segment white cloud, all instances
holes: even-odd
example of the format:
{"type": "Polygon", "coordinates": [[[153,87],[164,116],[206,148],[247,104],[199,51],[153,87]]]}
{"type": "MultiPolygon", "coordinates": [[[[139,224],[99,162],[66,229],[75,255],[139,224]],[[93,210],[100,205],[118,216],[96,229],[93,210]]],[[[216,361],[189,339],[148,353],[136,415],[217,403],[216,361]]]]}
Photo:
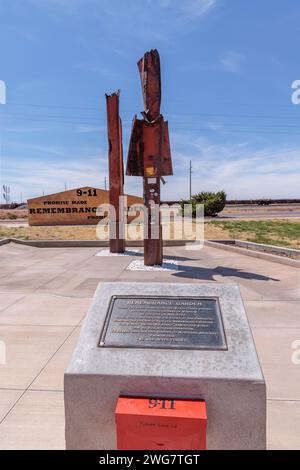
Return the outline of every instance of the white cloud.
{"type": "MultiPolygon", "coordinates": [[[[68,189],[85,186],[90,186],[104,188],[104,178],[108,176],[108,165],[107,154],[96,148],[89,148],[77,150],[72,147],[67,147],[34,145],[26,146],[23,145],[26,154],[31,152],[40,154],[40,158],[30,158],[20,155],[3,156],[1,163],[1,184],[9,184],[11,187],[11,197],[13,201],[19,201],[21,191],[24,200],[42,195],[43,193],[48,194],[59,192],[64,190],[66,184],[68,189]]],[[[140,195],[142,195],[142,178],[127,177],[125,183],[125,192],[140,195]]]]}
{"type": "MultiPolygon", "coordinates": [[[[193,170],[193,193],[207,190],[216,191],[224,189],[230,199],[255,198],[299,198],[300,164],[300,147],[276,146],[268,146],[254,149],[249,142],[243,141],[236,143],[217,143],[204,137],[196,138],[188,134],[171,133],[171,140],[174,175],[166,178],[167,184],[162,187],[162,200],[176,200],[189,197],[189,161],[192,160],[193,170]]],[[[108,175],[107,153],[96,147],[84,148],[34,145],[27,147],[23,144],[18,151],[18,156],[4,156],[2,166],[2,182],[11,185],[13,199],[17,200],[21,191],[24,199],[40,195],[44,192],[49,194],[63,190],[66,181],[68,188],[73,188],[88,185],[104,188],[104,177],[108,175]],[[27,157],[30,155],[39,155],[39,158],[27,157]]],[[[125,192],[142,195],[142,178],[126,177],[125,182],[125,192]]],[[[124,153],[124,165],[126,162],[126,147],[124,153]]]]}
{"type": "Polygon", "coordinates": [[[171,135],[174,149],[179,147],[189,149],[184,151],[173,150],[174,176],[167,178],[168,184],[162,189],[163,199],[170,199],[187,198],[189,191],[189,161],[192,160],[193,170],[193,192],[199,192],[205,190],[212,191],[225,190],[230,199],[255,198],[280,198],[299,197],[300,165],[300,148],[292,148],[276,146],[271,146],[253,150],[248,142],[241,142],[237,144],[219,144],[203,138],[191,140],[188,135],[171,135]]]}
{"type": "Polygon", "coordinates": [[[205,15],[215,7],[218,0],[127,0],[126,3],[119,0],[27,0],[30,4],[40,8],[50,8],[59,9],[60,13],[71,15],[80,15],[84,12],[92,12],[94,17],[102,18],[108,15],[110,22],[122,22],[126,21],[128,26],[128,33],[130,29],[129,23],[141,23],[142,29],[146,28],[147,22],[151,27],[152,37],[159,33],[159,29],[154,26],[159,26],[163,23],[172,29],[175,26],[188,21],[194,21],[205,15]],[[156,23],[153,20],[154,15],[156,23]]]}
{"type": "Polygon", "coordinates": [[[3,126],[2,124],[1,129],[2,132],[13,133],[35,133],[46,132],[49,128],[45,126],[26,126],[20,125],[22,126],[16,125],[7,125],[3,126]]]}
{"type": "Polygon", "coordinates": [[[89,2],[95,4],[95,0],[28,0],[28,2],[38,7],[58,7],[59,9],[68,13],[74,13],[76,12],[89,2]]]}
{"type": "MultiPolygon", "coordinates": [[[[194,15],[200,16],[204,14],[217,4],[217,0],[143,0],[143,5],[140,0],[127,0],[126,9],[131,11],[139,9],[158,7],[164,9],[177,9],[191,16],[194,15]]],[[[28,0],[28,2],[40,7],[58,7],[70,11],[74,11],[75,9],[86,8],[89,6],[97,7],[104,12],[113,15],[115,8],[120,8],[120,4],[119,0],[28,0]]]]}
{"type": "Polygon", "coordinates": [[[232,51],[227,51],[221,58],[220,56],[219,64],[222,69],[228,71],[232,73],[236,73],[240,71],[242,65],[245,60],[245,56],[243,54],[232,51]]]}
{"type": "Polygon", "coordinates": [[[24,199],[41,195],[43,191],[48,194],[64,190],[65,182],[69,188],[73,188],[88,185],[99,187],[104,187],[104,178],[107,174],[107,156],[97,148],[92,148],[78,149],[71,147],[67,147],[35,145],[22,145],[23,153],[18,148],[18,155],[3,155],[1,165],[1,184],[10,184],[12,193],[12,199],[18,200],[21,191],[24,199]],[[30,154],[39,156],[38,158],[28,157],[30,154]]]}
{"type": "Polygon", "coordinates": [[[6,85],[4,81],[2,80],[0,80],[0,105],[2,105],[6,104],[6,85]]]}
{"type": "Polygon", "coordinates": [[[181,8],[186,19],[192,19],[203,15],[212,9],[216,4],[216,0],[191,0],[187,1],[182,1],[180,2],[181,8]]]}
{"type": "Polygon", "coordinates": [[[92,133],[107,132],[107,127],[103,125],[79,125],[77,129],[78,132],[81,133],[92,133]]]}
{"type": "MultiPolygon", "coordinates": [[[[32,7],[47,10],[47,14],[56,21],[63,22],[68,21],[86,23],[86,32],[77,34],[75,41],[85,42],[89,48],[101,48],[114,47],[114,44],[107,44],[104,40],[103,44],[98,44],[98,39],[94,34],[94,26],[89,27],[89,21],[97,22],[100,29],[103,24],[108,24],[110,31],[115,31],[117,40],[120,31],[126,34],[127,41],[134,38],[134,44],[140,44],[144,41],[149,42],[149,47],[158,47],[159,43],[172,43],[174,34],[185,32],[188,24],[190,30],[199,26],[199,22],[209,14],[218,3],[218,0],[128,0],[124,1],[118,0],[24,0],[32,7]]],[[[112,43],[117,42],[113,39],[112,43]]]]}
{"type": "Polygon", "coordinates": [[[98,75],[107,78],[118,77],[118,76],[117,72],[110,70],[112,69],[106,68],[102,65],[100,65],[93,63],[85,61],[78,64],[78,67],[86,72],[89,72],[93,74],[97,74],[98,75]]]}
{"type": "Polygon", "coordinates": [[[222,130],[224,128],[223,124],[215,122],[209,121],[204,123],[203,122],[203,126],[208,129],[211,130],[217,131],[218,130],[222,130]]]}

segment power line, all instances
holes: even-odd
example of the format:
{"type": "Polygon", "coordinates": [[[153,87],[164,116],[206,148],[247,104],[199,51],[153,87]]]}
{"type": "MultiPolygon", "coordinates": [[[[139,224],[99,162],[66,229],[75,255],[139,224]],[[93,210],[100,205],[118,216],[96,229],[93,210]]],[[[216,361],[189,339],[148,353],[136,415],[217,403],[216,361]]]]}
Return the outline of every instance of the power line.
{"type": "MultiPolygon", "coordinates": [[[[37,114],[17,113],[5,113],[7,114],[2,114],[1,117],[11,117],[32,118],[37,118],[39,119],[48,118],[61,119],[59,118],[68,119],[79,119],[83,120],[81,116],[71,116],[59,115],[45,114],[41,115],[37,114]]],[[[95,121],[95,116],[83,116],[83,119],[88,119],[93,120],[94,123],[95,121]]]]}
{"type": "MultiPolygon", "coordinates": [[[[231,117],[257,119],[294,119],[294,116],[271,115],[269,114],[264,115],[258,114],[244,114],[216,113],[202,113],[184,112],[176,113],[169,112],[171,113],[166,113],[168,117],[193,116],[216,117],[231,117]]],[[[100,111],[105,111],[104,105],[103,103],[103,107],[88,107],[56,106],[52,105],[32,104],[22,104],[10,103],[5,106],[7,107],[12,106],[31,107],[40,108],[63,109],[91,110],[99,112],[100,111]]],[[[136,114],[136,110],[124,109],[121,114],[128,114],[132,115],[136,114]]],[[[70,117],[73,118],[74,116],[70,117]]]]}
{"type": "Polygon", "coordinates": [[[259,118],[268,119],[294,119],[294,116],[285,116],[281,115],[281,116],[272,115],[242,114],[217,113],[168,113],[168,116],[195,116],[216,117],[227,117],[248,118],[255,119],[259,118]]]}
{"type": "MultiPolygon", "coordinates": [[[[95,120],[95,117],[90,117],[55,115],[34,115],[19,113],[9,113],[0,115],[0,117],[5,118],[21,118],[25,120],[27,119],[42,120],[47,120],[49,119],[55,123],[58,118],[60,123],[62,118],[66,122],[70,121],[75,122],[74,119],[81,120],[77,122],[80,124],[98,124],[102,120],[100,116],[99,119],[95,120]]],[[[300,120],[298,124],[261,124],[235,123],[230,122],[228,123],[219,123],[220,126],[228,125],[236,127],[244,127],[242,126],[251,127],[268,127],[272,128],[276,127],[283,128],[295,128],[300,129],[300,120]]],[[[123,119],[122,122],[125,123],[131,123],[131,120],[123,119]]],[[[199,124],[194,120],[189,122],[192,124],[199,124]]],[[[209,130],[221,130],[221,128],[212,129],[209,130]]],[[[187,123],[186,119],[183,123],[187,123]]]]}
{"type": "MultiPolygon", "coordinates": [[[[182,127],[181,122],[175,121],[172,125],[172,130],[180,130],[204,132],[235,133],[249,133],[249,128],[260,129],[272,129],[269,131],[255,131],[256,134],[263,134],[298,135],[298,133],[288,132],[284,131],[287,129],[299,129],[300,125],[290,124],[273,124],[259,123],[255,124],[241,123],[220,123],[218,128],[210,128],[194,120],[190,121],[190,123],[185,120],[182,127]],[[271,131],[277,127],[281,131],[271,131]]],[[[99,124],[99,132],[104,130],[100,128],[101,119],[100,115],[97,119],[91,116],[72,116],[45,114],[39,115],[34,115],[26,113],[9,113],[5,114],[0,114],[0,118],[26,121],[41,122],[47,122],[55,124],[93,125],[96,126],[99,124]]],[[[261,116],[247,115],[213,114],[210,113],[202,115],[206,118],[210,116],[222,116],[227,118],[234,117],[255,118],[279,118],[279,116],[261,116]]],[[[133,121],[124,119],[122,121],[125,126],[133,121]]],[[[184,116],[184,113],[173,115],[174,116],[184,116]]],[[[44,105],[31,105],[41,107],[44,105]]],[[[199,112],[198,116],[202,116],[199,112]]]]}
{"type": "MultiPolygon", "coordinates": [[[[101,125],[99,121],[89,121],[89,122],[65,120],[49,119],[43,119],[25,118],[14,116],[13,119],[17,120],[33,122],[40,122],[38,123],[46,122],[56,124],[85,125],[99,125],[99,132],[105,132],[104,129],[101,129],[101,125]]],[[[219,129],[213,129],[197,127],[187,126],[189,127],[182,127],[172,126],[172,130],[196,131],[201,132],[235,133],[242,134],[248,133],[247,130],[250,126],[245,125],[245,129],[231,129],[227,127],[217,128],[219,129]]],[[[252,133],[263,135],[293,135],[298,136],[300,132],[291,132],[269,131],[263,131],[255,130],[255,126],[251,126],[253,127],[252,133]]],[[[127,121],[123,120],[123,124],[131,124],[131,121],[127,121]]],[[[257,127],[261,128],[262,127],[259,123],[257,127]]],[[[283,125],[278,127],[283,128],[283,125]]],[[[268,126],[272,128],[274,126],[268,126]]]]}
{"type": "Polygon", "coordinates": [[[46,108],[61,109],[71,109],[90,110],[99,110],[99,108],[93,107],[88,107],[84,106],[80,107],[76,106],[58,105],[60,106],[55,105],[51,105],[47,104],[47,105],[42,104],[20,103],[7,103],[7,106],[11,106],[30,107],[46,108]]]}
{"type": "MultiPolygon", "coordinates": [[[[16,113],[8,113],[4,114],[0,114],[0,117],[5,118],[19,118],[40,120],[46,119],[50,119],[55,121],[57,119],[72,120],[80,120],[79,123],[91,123],[95,124],[102,120],[100,116],[96,118],[96,120],[94,116],[69,116],[63,115],[41,114],[16,113]]],[[[238,127],[244,127],[242,126],[253,127],[261,126],[268,127],[278,127],[295,128],[299,128],[300,124],[300,120],[298,124],[260,124],[236,123],[230,122],[226,125],[232,125],[238,127]]],[[[132,122],[132,120],[124,119],[121,122],[126,123],[132,122]]],[[[194,120],[190,121],[191,124],[197,124],[198,122],[194,120]]],[[[225,123],[216,124],[217,125],[223,126],[225,123]]],[[[231,117],[228,115],[224,115],[224,117],[231,117]]],[[[190,123],[185,120],[184,123],[190,123]]],[[[207,117],[210,115],[205,115],[203,116],[207,117]]],[[[218,128],[211,130],[219,130],[218,128]]]]}
{"type": "MultiPolygon", "coordinates": [[[[87,106],[86,105],[76,106],[64,104],[55,105],[51,103],[27,103],[9,102],[6,106],[18,106],[23,107],[27,106],[32,107],[55,108],[68,109],[77,109],[98,110],[99,108],[93,105],[87,106]]],[[[164,97],[162,101],[167,104],[176,103],[186,103],[186,99],[177,97],[171,97],[173,98],[164,97]]],[[[229,100],[225,100],[220,97],[217,97],[217,101],[209,103],[212,105],[216,104],[231,105],[235,105],[237,101],[229,100]]],[[[135,103],[139,100],[131,98],[128,98],[128,96],[122,95],[122,103],[135,103]]],[[[276,106],[276,108],[281,108],[290,109],[290,104],[284,104],[272,101],[272,105],[276,106]]],[[[256,102],[251,99],[251,106],[269,106],[269,102],[256,102]]],[[[244,104],[239,102],[239,106],[243,108],[248,108],[250,104],[246,102],[244,104]]],[[[103,96],[101,95],[96,99],[100,101],[103,97],[103,103],[104,101],[104,93],[103,96]]],[[[203,101],[200,95],[196,100],[200,103],[203,101]]]]}
{"type": "Polygon", "coordinates": [[[172,130],[183,130],[188,131],[209,132],[217,132],[239,134],[246,134],[253,133],[261,135],[290,135],[299,136],[299,132],[286,132],[270,131],[266,131],[262,132],[254,130],[254,128],[252,132],[247,132],[247,129],[243,130],[238,130],[225,128],[216,130],[212,129],[203,128],[199,128],[185,127],[187,128],[180,127],[176,127],[172,126],[172,130]]]}

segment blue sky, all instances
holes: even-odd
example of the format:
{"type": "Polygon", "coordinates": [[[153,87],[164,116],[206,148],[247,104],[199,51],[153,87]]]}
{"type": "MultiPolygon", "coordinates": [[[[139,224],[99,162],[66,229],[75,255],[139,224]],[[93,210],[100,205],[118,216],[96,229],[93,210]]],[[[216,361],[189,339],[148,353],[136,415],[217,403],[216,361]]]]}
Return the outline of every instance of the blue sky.
{"type": "MultiPolygon", "coordinates": [[[[293,105],[291,99],[293,81],[300,78],[297,40],[300,32],[300,3],[296,0],[277,2],[269,0],[116,0],[0,0],[0,79],[6,83],[6,105],[0,105],[1,169],[2,183],[10,184],[13,199],[27,198],[63,190],[66,182],[68,188],[89,185],[103,188],[107,167],[107,138],[104,94],[121,89],[121,111],[124,139],[124,159],[126,163],[130,127],[133,115],[143,109],[137,62],[146,50],[156,48],[160,51],[162,71],[162,112],[169,123],[174,172],[163,188],[163,199],[177,199],[187,197],[189,192],[188,166],[191,159],[193,166],[193,191],[224,189],[230,198],[273,197],[299,197],[300,165],[300,105],[293,105]]],[[[142,178],[127,177],[125,191],[140,194],[142,190],[142,178]]]]}

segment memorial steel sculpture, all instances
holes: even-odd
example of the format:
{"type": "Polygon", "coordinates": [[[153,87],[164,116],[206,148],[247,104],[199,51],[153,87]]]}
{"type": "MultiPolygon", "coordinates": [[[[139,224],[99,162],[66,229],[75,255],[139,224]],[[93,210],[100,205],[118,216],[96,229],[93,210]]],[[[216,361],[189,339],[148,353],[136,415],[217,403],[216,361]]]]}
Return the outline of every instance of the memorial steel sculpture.
{"type": "Polygon", "coordinates": [[[110,208],[115,208],[109,215],[109,232],[110,234],[109,245],[111,253],[123,253],[125,250],[124,227],[124,210],[123,206],[124,188],[123,150],[122,141],[122,123],[119,114],[119,98],[120,92],[118,91],[110,95],[106,95],[107,120],[109,151],[108,157],[109,159],[109,198],[110,208]]]}
{"type": "Polygon", "coordinates": [[[138,62],[138,67],[141,79],[142,91],[144,104],[143,119],[139,119],[135,116],[133,122],[129,146],[126,172],[127,176],[142,176],[144,185],[143,189],[144,193],[145,212],[144,229],[144,264],[149,266],[154,265],[161,265],[163,260],[161,215],[159,210],[160,204],[160,183],[162,176],[173,175],[169,139],[168,124],[160,113],[161,97],[161,85],[160,58],[157,50],[152,50],[144,55],[138,62]]]}

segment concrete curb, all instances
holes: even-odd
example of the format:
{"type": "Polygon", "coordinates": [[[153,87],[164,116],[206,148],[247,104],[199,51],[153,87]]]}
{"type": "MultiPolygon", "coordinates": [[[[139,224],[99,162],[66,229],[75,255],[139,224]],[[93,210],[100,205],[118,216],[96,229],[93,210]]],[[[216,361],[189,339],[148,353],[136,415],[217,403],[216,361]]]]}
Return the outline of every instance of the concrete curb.
{"type": "Polygon", "coordinates": [[[106,247],[109,245],[105,241],[89,240],[24,240],[12,238],[9,240],[14,243],[29,246],[40,248],[46,248],[51,247],[55,248],[74,247],[106,247]]]}
{"type": "MultiPolygon", "coordinates": [[[[281,256],[258,250],[254,251],[254,246],[250,248],[246,248],[236,245],[244,242],[238,240],[218,240],[220,241],[205,240],[204,245],[223,250],[234,252],[252,257],[300,268],[300,260],[285,256],[281,256]]],[[[11,242],[13,243],[41,248],[51,248],[86,247],[108,247],[108,241],[92,240],[24,240],[13,238],[0,239],[0,246],[11,242]]],[[[192,243],[181,240],[165,240],[163,245],[167,247],[176,246],[182,246],[191,245],[192,243]]],[[[143,241],[128,241],[126,244],[127,247],[143,247],[143,241]]],[[[298,250],[294,250],[286,249],[290,251],[300,251],[298,250]]],[[[260,244],[251,244],[259,246],[260,248],[260,244]]],[[[245,242],[246,246],[250,242],[245,242]]],[[[266,247],[266,245],[262,245],[262,247],[266,247]]]]}
{"type": "Polygon", "coordinates": [[[208,240],[203,243],[207,246],[210,246],[218,249],[225,250],[252,257],[266,260],[295,267],[300,267],[300,260],[290,258],[260,251],[255,251],[252,249],[242,248],[236,245],[234,240],[214,241],[208,240]]]}
{"type": "Polygon", "coordinates": [[[0,239],[0,246],[5,244],[10,243],[11,239],[7,238],[2,238],[4,239],[0,239]]]}
{"type": "Polygon", "coordinates": [[[261,244],[258,243],[241,240],[235,240],[235,246],[236,246],[250,250],[258,251],[276,255],[280,256],[284,256],[293,259],[300,260],[300,250],[271,245],[261,244]]]}
{"type": "MultiPolygon", "coordinates": [[[[6,244],[10,242],[30,246],[42,248],[50,247],[54,247],[58,248],[62,247],[107,247],[109,246],[107,241],[93,240],[25,240],[13,238],[9,239],[4,239],[6,244]]],[[[185,246],[186,242],[183,240],[165,240],[163,243],[164,246],[185,246]]],[[[143,247],[143,241],[127,241],[126,244],[127,247],[143,247]]]]}

